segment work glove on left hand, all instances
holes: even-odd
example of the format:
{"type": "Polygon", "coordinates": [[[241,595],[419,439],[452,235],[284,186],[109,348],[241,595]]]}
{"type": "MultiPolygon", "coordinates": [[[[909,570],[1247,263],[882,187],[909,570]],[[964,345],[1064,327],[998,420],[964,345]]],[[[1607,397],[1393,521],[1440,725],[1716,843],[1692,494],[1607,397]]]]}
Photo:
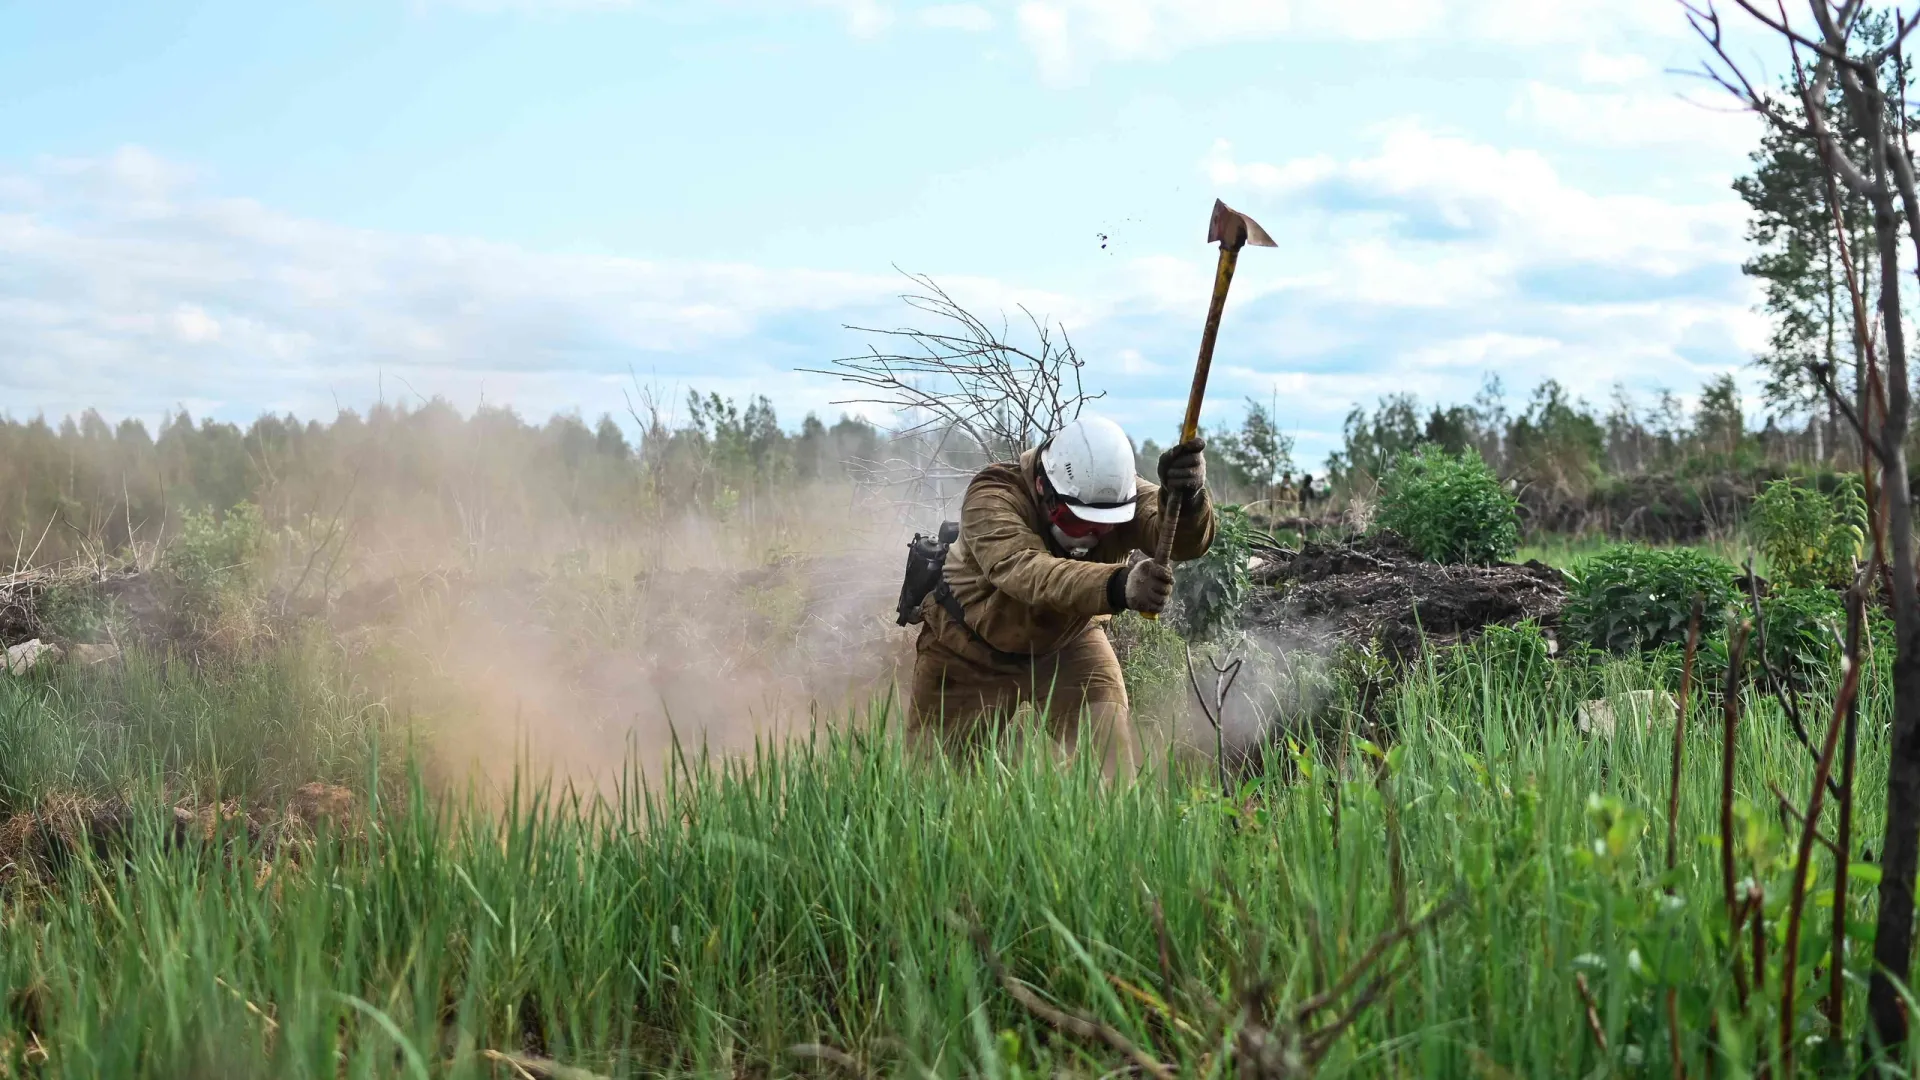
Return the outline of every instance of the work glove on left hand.
{"type": "Polygon", "coordinates": [[[1160,482],[1164,488],[1180,496],[1183,503],[1190,503],[1206,486],[1204,451],[1205,445],[1204,439],[1196,437],[1170,448],[1160,456],[1158,469],[1160,482]]]}
{"type": "Polygon", "coordinates": [[[1125,609],[1156,614],[1163,611],[1171,597],[1174,581],[1172,572],[1164,563],[1145,557],[1130,560],[1125,570],[1124,587],[1125,609]]]}

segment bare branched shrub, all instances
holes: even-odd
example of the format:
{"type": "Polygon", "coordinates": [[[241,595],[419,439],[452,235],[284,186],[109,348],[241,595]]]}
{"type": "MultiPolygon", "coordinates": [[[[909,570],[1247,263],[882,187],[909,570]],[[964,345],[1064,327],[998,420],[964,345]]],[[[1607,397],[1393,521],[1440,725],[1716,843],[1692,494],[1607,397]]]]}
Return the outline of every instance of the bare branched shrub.
{"type": "Polygon", "coordinates": [[[887,490],[903,505],[919,510],[943,508],[983,464],[1011,459],[1077,417],[1086,403],[1105,396],[1085,390],[1083,364],[1064,328],[1022,306],[1019,310],[1024,325],[1000,315],[997,326],[968,310],[929,276],[908,274],[916,290],[901,295],[918,324],[894,329],[849,326],[876,339],[864,353],[835,360],[830,368],[804,370],[835,376],[856,388],[856,395],[834,404],[879,406],[893,413],[897,424],[884,454],[855,464],[866,485],[887,490]]]}

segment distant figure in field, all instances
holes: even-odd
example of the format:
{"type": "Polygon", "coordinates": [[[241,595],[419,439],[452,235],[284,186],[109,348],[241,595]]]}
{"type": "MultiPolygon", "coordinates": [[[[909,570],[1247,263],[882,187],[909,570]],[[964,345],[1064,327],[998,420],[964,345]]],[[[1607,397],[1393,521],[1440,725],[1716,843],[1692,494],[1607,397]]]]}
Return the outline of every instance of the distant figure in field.
{"type": "Polygon", "coordinates": [[[1274,502],[1273,511],[1276,516],[1291,515],[1299,512],[1298,494],[1290,472],[1282,474],[1274,493],[1274,502]]]}

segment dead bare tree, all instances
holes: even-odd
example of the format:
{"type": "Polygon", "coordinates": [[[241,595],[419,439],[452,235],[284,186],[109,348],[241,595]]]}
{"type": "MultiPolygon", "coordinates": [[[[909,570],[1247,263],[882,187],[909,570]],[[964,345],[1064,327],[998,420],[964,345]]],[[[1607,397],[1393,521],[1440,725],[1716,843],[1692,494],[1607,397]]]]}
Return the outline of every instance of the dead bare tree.
{"type": "MultiPolygon", "coordinates": [[[[1805,141],[1816,150],[1830,192],[1841,186],[1870,206],[1880,281],[1873,290],[1847,266],[1856,347],[1867,360],[1868,373],[1852,403],[1835,387],[1831,368],[1815,364],[1813,372],[1832,402],[1861,438],[1874,515],[1875,562],[1884,546],[1897,649],[1892,674],[1894,705],[1875,956],[1868,1011],[1883,1045],[1904,1043],[1909,1029],[1899,987],[1909,981],[1914,937],[1915,875],[1920,856],[1920,608],[1905,443],[1909,428],[1910,382],[1904,324],[1900,308],[1902,238],[1913,246],[1915,274],[1920,274],[1920,235],[1906,224],[1920,219],[1920,195],[1908,139],[1909,110],[1904,91],[1908,36],[1920,22],[1920,13],[1895,12],[1894,33],[1886,43],[1870,49],[1854,48],[1865,0],[1806,0],[1813,28],[1795,23],[1781,0],[1766,8],[1753,0],[1732,0],[1743,13],[1784,42],[1791,57],[1799,116],[1772,93],[1760,90],[1729,51],[1720,14],[1710,0],[1680,0],[1694,29],[1710,51],[1702,73],[1777,130],[1805,141]],[[1841,138],[1828,108],[1830,91],[1836,84],[1861,141],[1851,146],[1841,138]],[[1868,294],[1876,293],[1878,312],[1869,312],[1868,294]]],[[[1841,207],[1830,193],[1828,200],[1839,236],[1847,235],[1841,207]]],[[[1809,829],[1817,819],[1817,801],[1808,817],[1809,829]]]]}
{"type": "Polygon", "coordinates": [[[1243,666],[1243,658],[1233,658],[1224,663],[1209,655],[1208,662],[1216,675],[1211,699],[1202,689],[1193,662],[1192,651],[1190,645],[1185,648],[1185,663],[1190,687],[1215,735],[1216,769],[1222,799],[1231,800],[1233,796],[1224,741],[1224,713],[1229,694],[1243,666]]]}
{"type": "Polygon", "coordinates": [[[1021,306],[1024,342],[1016,341],[1015,325],[1002,314],[997,327],[971,312],[927,275],[906,274],[915,288],[900,297],[914,313],[915,325],[891,329],[848,326],[877,340],[864,353],[834,360],[830,368],[801,370],[834,376],[857,388],[856,394],[834,404],[879,406],[897,418],[888,457],[855,464],[856,474],[870,487],[897,489],[899,498],[912,504],[945,504],[957,480],[962,485],[985,463],[1008,460],[1077,417],[1085,404],[1105,395],[1086,391],[1082,376],[1084,364],[1063,328],[1021,306]]]}

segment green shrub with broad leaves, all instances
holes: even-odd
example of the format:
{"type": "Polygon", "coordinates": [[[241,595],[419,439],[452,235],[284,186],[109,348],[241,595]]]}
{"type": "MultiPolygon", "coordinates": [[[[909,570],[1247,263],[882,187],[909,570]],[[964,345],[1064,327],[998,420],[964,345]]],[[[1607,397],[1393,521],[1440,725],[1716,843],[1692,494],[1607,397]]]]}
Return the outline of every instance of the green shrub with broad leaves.
{"type": "Polygon", "coordinates": [[[1844,632],[1845,615],[1842,595],[1826,588],[1777,587],[1760,602],[1766,637],[1763,656],[1768,665],[1796,688],[1807,689],[1817,675],[1837,671],[1841,653],[1840,634],[1844,632]]]}
{"type": "Polygon", "coordinates": [[[1656,649],[1671,644],[1684,642],[1695,596],[1704,598],[1703,637],[1716,633],[1723,622],[1725,610],[1738,600],[1735,567],[1724,559],[1690,548],[1660,549],[1624,544],[1607,547],[1570,571],[1570,590],[1561,618],[1573,638],[1614,653],[1656,649]]]}
{"type": "Polygon", "coordinates": [[[1859,478],[1850,474],[1843,474],[1832,492],[1822,492],[1791,478],[1770,482],[1754,500],[1748,525],[1754,540],[1767,561],[1769,577],[1776,583],[1799,588],[1843,587],[1850,582],[1866,539],[1868,513],[1859,478]]]}
{"type": "Polygon", "coordinates": [[[1180,563],[1175,579],[1171,619],[1182,634],[1189,639],[1209,638],[1231,624],[1252,594],[1252,582],[1248,567],[1249,558],[1257,544],[1275,545],[1274,539],[1256,527],[1243,508],[1234,504],[1215,507],[1216,527],[1212,546],[1200,558],[1180,563]]]}
{"type": "Polygon", "coordinates": [[[159,565],[173,587],[175,605],[190,618],[200,619],[212,615],[226,597],[252,590],[259,582],[259,558],[265,546],[267,531],[259,508],[251,502],[241,502],[220,515],[194,509],[183,513],[180,532],[164,552],[159,565]]]}
{"type": "Polygon", "coordinates": [[[1436,562],[1485,564],[1512,557],[1519,540],[1517,501],[1475,451],[1452,455],[1437,445],[1427,445],[1399,458],[1383,480],[1380,506],[1374,524],[1399,534],[1421,558],[1436,562]]]}

